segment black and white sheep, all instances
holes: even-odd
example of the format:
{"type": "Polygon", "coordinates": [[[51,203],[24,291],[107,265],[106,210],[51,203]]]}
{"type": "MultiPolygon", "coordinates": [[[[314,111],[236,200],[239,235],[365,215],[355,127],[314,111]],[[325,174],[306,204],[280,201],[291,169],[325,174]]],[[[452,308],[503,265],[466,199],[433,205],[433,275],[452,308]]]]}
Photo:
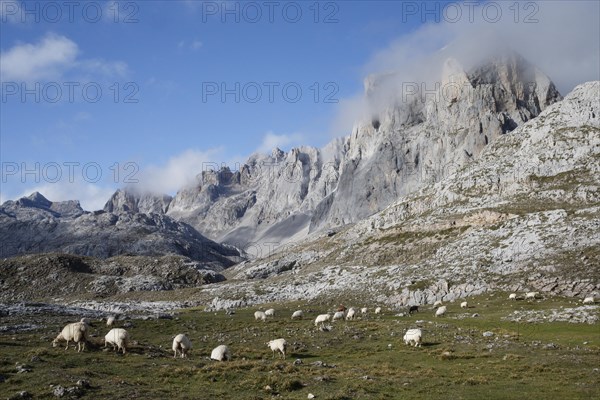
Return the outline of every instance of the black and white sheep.
{"type": "Polygon", "coordinates": [[[218,346],[212,350],[210,359],[214,360],[219,361],[227,361],[231,359],[231,353],[227,345],[220,345],[218,346]]]}
{"type": "Polygon", "coordinates": [[[80,352],[84,350],[87,342],[88,325],[83,322],[77,322],[75,323],[71,323],[65,326],[62,330],[52,342],[53,347],[56,347],[60,341],[66,341],[66,345],[65,350],[68,350],[69,342],[72,341],[77,344],[77,351],[80,352]]]}
{"type": "Polygon", "coordinates": [[[403,338],[404,341],[406,345],[413,345],[416,347],[421,347],[422,339],[422,333],[421,329],[416,328],[418,329],[408,329],[403,338]]]}
{"type": "Polygon", "coordinates": [[[285,339],[281,338],[280,339],[272,340],[267,343],[267,346],[271,349],[273,354],[273,359],[275,356],[275,352],[279,352],[282,354],[282,358],[285,359],[286,355],[287,343],[285,339]]]}
{"type": "Polygon", "coordinates": [[[178,334],[173,340],[172,348],[174,352],[174,358],[176,358],[179,351],[181,358],[186,358],[190,349],[192,348],[192,344],[189,338],[184,334],[178,334]]]}
{"type": "Polygon", "coordinates": [[[125,355],[126,353],[129,340],[129,334],[125,329],[121,328],[113,328],[106,334],[104,342],[104,347],[107,347],[108,344],[112,345],[113,349],[117,351],[117,352],[121,350],[125,355]]]}
{"type": "Polygon", "coordinates": [[[331,314],[321,314],[317,316],[315,320],[315,325],[317,328],[319,324],[324,325],[324,323],[330,320],[331,318],[331,314]]]}

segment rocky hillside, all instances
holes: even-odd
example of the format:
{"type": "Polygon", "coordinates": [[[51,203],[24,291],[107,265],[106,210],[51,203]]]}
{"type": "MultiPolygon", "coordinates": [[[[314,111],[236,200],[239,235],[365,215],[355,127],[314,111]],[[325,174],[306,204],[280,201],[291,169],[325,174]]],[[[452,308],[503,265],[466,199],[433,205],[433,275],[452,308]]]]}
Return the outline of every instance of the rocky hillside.
{"type": "Polygon", "coordinates": [[[200,286],[225,280],[222,274],[207,269],[203,264],[181,256],[164,256],[158,257],[136,256],[120,256],[102,259],[64,254],[49,253],[14,257],[0,261],[0,302],[10,302],[49,299],[78,300],[99,298],[133,292],[150,292],[163,291],[200,286]]]}
{"type": "Polygon", "coordinates": [[[208,268],[219,271],[240,261],[239,252],[229,247],[225,247],[206,238],[189,225],[176,221],[164,214],[148,214],[136,212],[121,212],[117,214],[103,211],[93,212],[84,212],[77,201],[51,202],[37,192],[28,197],[6,202],[0,207],[0,229],[1,257],[9,257],[22,254],[57,252],[103,258],[126,254],[151,256],[168,254],[181,255],[203,263],[208,268]]]}
{"type": "Polygon", "coordinates": [[[600,128],[600,82],[590,82],[579,86],[563,100],[548,107],[536,118],[528,121],[513,131],[499,137],[483,149],[479,157],[452,172],[448,177],[401,198],[380,212],[354,224],[347,225],[334,235],[315,235],[269,258],[241,264],[228,271],[228,296],[209,288],[203,291],[203,297],[216,308],[239,303],[239,299],[258,303],[291,299],[309,299],[327,294],[354,293],[391,306],[430,303],[437,299],[452,300],[492,290],[528,291],[536,290],[569,296],[584,296],[600,292],[600,128]]]}
{"type": "MultiPolygon", "coordinates": [[[[322,149],[307,147],[296,148],[286,153],[276,148],[271,155],[253,155],[239,171],[204,171],[198,175],[196,183],[180,190],[173,199],[163,196],[142,195],[124,190],[117,192],[106,205],[105,210],[138,210],[142,212],[166,211],[167,215],[190,224],[211,239],[228,243],[244,249],[250,243],[277,243],[292,242],[305,237],[308,233],[356,222],[383,209],[405,195],[441,180],[457,169],[477,159],[484,148],[538,114],[561,97],[548,77],[517,54],[511,53],[491,60],[471,71],[464,71],[456,60],[448,59],[437,82],[438,88],[434,96],[418,93],[404,98],[400,86],[391,103],[367,120],[357,123],[350,136],[334,141],[322,149]]],[[[380,91],[388,91],[397,77],[385,75],[368,78],[365,83],[366,97],[376,97],[380,91]]]]}

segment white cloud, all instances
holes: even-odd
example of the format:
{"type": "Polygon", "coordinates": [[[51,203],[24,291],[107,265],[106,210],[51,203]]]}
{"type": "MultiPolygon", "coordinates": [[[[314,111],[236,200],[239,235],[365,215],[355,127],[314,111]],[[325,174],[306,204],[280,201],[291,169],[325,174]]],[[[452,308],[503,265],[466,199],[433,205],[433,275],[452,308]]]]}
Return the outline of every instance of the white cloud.
{"type": "Polygon", "coordinates": [[[188,49],[192,51],[195,51],[199,49],[203,46],[203,42],[197,39],[194,39],[188,42],[184,40],[181,40],[177,45],[178,49],[182,50],[184,49],[188,49]]]}
{"type": "Polygon", "coordinates": [[[0,54],[0,68],[3,81],[29,81],[43,79],[55,79],[61,76],[62,72],[72,67],[76,59],[78,52],[78,45],[66,37],[53,34],[48,34],[36,44],[19,44],[0,54]]]}
{"type": "Polygon", "coordinates": [[[77,65],[88,73],[96,75],[97,74],[108,77],[124,77],[129,73],[129,69],[127,63],[120,61],[108,61],[101,59],[91,59],[79,61],[77,65]]]}
{"type": "Polygon", "coordinates": [[[222,155],[222,149],[213,149],[204,151],[193,149],[189,149],[171,158],[163,165],[151,165],[142,169],[140,173],[140,180],[139,185],[140,189],[154,193],[173,193],[194,181],[197,174],[216,164],[220,165],[222,163],[217,161],[222,155]]]}
{"type": "Polygon", "coordinates": [[[196,50],[203,46],[203,43],[199,40],[193,40],[190,46],[191,49],[196,50]]]}
{"type": "Polygon", "coordinates": [[[286,135],[287,134],[278,135],[270,131],[264,135],[261,143],[257,150],[258,152],[265,153],[269,153],[275,148],[287,149],[295,145],[301,145],[304,140],[304,136],[298,133],[286,135]]]}
{"type": "MultiPolygon", "coordinates": [[[[486,2],[475,7],[472,20],[466,6],[462,6],[462,17],[456,22],[428,23],[392,42],[389,46],[378,51],[364,64],[363,75],[394,72],[395,76],[389,83],[387,90],[374,102],[368,103],[362,100],[363,92],[341,102],[331,124],[332,133],[337,136],[350,134],[350,126],[358,119],[367,116],[384,102],[389,104],[390,96],[400,96],[399,83],[404,82],[417,82],[430,89],[440,79],[442,63],[449,57],[456,58],[465,69],[470,69],[491,55],[510,48],[518,52],[548,75],[555,83],[560,92],[565,95],[578,84],[587,81],[600,79],[600,25],[598,21],[600,2],[584,1],[518,2],[519,14],[515,15],[515,2],[495,2],[491,3],[502,8],[501,17],[496,23],[491,23],[494,9],[485,13],[486,2]]],[[[460,7],[462,2],[452,2],[460,7]]],[[[421,18],[420,13],[413,18],[421,18]]]]}
{"type": "Polygon", "coordinates": [[[128,72],[128,67],[126,63],[121,61],[108,61],[101,59],[83,59],[79,58],[80,51],[78,45],[73,41],[65,36],[49,33],[36,43],[18,43],[6,51],[0,53],[0,71],[3,81],[19,81],[30,82],[42,80],[54,80],[62,78],[65,74],[71,71],[79,73],[90,74],[96,76],[101,75],[105,77],[118,76],[125,76],[128,72]]]}

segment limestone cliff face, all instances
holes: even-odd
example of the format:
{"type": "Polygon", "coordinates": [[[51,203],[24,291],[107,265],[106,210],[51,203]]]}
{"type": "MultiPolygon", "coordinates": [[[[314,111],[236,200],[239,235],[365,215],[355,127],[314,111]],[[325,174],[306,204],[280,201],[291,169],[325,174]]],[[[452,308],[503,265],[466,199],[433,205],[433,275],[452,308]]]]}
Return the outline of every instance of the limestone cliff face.
{"type": "MultiPolygon", "coordinates": [[[[517,54],[511,53],[493,59],[471,71],[464,71],[457,60],[447,59],[433,93],[397,94],[396,99],[368,120],[358,122],[349,137],[335,140],[324,148],[300,147],[287,152],[276,149],[269,155],[254,154],[239,171],[201,171],[193,185],[181,189],[174,198],[132,195],[125,192],[117,192],[105,207],[106,211],[126,209],[144,212],[161,212],[191,225],[210,238],[245,248],[255,243],[269,243],[274,246],[302,237],[311,232],[355,222],[381,210],[402,196],[441,180],[467,163],[477,159],[482,150],[496,139],[536,116],[561,97],[548,77],[517,54]]],[[[365,83],[365,97],[374,98],[380,90],[389,91],[391,82],[397,82],[399,77],[389,74],[369,77],[365,83]]]]}
{"type": "MultiPolygon", "coordinates": [[[[470,161],[477,158],[486,145],[534,117],[551,104],[562,98],[548,77],[517,54],[512,53],[495,59],[469,73],[465,72],[455,60],[447,60],[435,94],[399,95],[400,100],[369,120],[358,123],[347,141],[347,150],[340,167],[340,178],[333,198],[325,199],[319,206],[311,222],[311,229],[354,222],[382,209],[400,196],[410,193],[426,185],[439,181],[470,161]]],[[[384,76],[382,83],[372,78],[367,84],[367,93],[385,85],[390,76],[384,76]]]]}
{"type": "Polygon", "coordinates": [[[118,189],[105,204],[104,211],[113,213],[128,212],[154,213],[165,214],[173,197],[166,195],[155,195],[148,193],[138,193],[134,191],[125,189],[118,189]]]}
{"type": "Polygon", "coordinates": [[[312,214],[318,203],[334,191],[338,182],[338,170],[343,151],[340,139],[323,149],[304,147],[293,149],[286,153],[278,149],[274,150],[271,155],[254,154],[239,171],[231,172],[228,168],[217,171],[205,171],[198,175],[196,184],[180,190],[169,205],[168,214],[174,218],[188,222],[202,232],[210,237],[244,248],[257,241],[272,242],[275,246],[307,228],[312,214]]]}

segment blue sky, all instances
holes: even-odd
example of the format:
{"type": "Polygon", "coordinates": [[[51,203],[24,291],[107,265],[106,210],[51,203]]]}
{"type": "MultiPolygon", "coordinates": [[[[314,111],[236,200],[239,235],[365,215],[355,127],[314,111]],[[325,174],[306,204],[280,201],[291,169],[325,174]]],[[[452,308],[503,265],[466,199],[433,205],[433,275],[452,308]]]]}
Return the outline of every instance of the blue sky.
{"type": "MultiPolygon", "coordinates": [[[[491,25],[480,7],[474,11],[476,21],[468,21],[465,3],[433,2],[354,1],[241,2],[163,1],[82,1],[72,9],[65,1],[41,2],[0,0],[0,49],[2,92],[0,115],[1,201],[39,190],[52,200],[80,199],[85,209],[100,208],[112,191],[133,179],[154,190],[173,193],[211,162],[233,166],[255,151],[267,151],[276,145],[285,149],[301,144],[323,146],[334,137],[348,135],[355,119],[361,118],[355,104],[361,99],[363,77],[375,71],[401,70],[411,60],[421,60],[457,38],[478,36],[474,27],[508,26],[526,29],[543,36],[551,35],[552,17],[565,15],[565,9],[525,9],[525,3],[517,16],[505,7],[502,19],[491,25]],[[531,14],[542,19],[534,25],[522,23],[531,14]],[[455,10],[462,10],[462,18],[453,21],[455,10]],[[222,98],[223,87],[231,91],[222,98]],[[422,13],[427,6],[431,13],[422,13]]],[[[564,23],[576,31],[562,45],[571,52],[568,41],[587,38],[588,62],[583,67],[564,62],[557,66],[549,52],[534,54],[535,61],[555,69],[563,87],[570,90],[574,83],[593,78],[599,52],[593,24],[597,2],[581,2],[564,23]]],[[[540,48],[534,41],[520,51],[540,48]]]]}

